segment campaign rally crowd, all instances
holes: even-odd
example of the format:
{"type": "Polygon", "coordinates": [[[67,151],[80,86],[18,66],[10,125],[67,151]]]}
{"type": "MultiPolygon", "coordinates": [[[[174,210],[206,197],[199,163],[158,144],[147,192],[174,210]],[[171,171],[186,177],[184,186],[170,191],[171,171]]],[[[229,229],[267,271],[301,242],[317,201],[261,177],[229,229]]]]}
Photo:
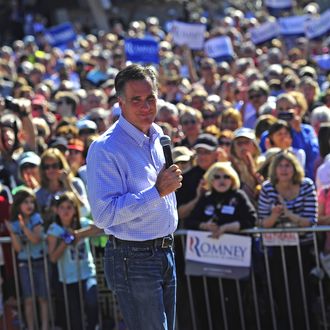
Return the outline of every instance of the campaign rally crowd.
{"type": "MultiPolygon", "coordinates": [[[[90,144],[110,127],[121,115],[114,87],[114,78],[119,71],[134,62],[153,65],[159,77],[158,110],[156,122],[171,139],[173,160],[183,171],[182,187],[176,193],[180,228],[207,231],[216,239],[227,233],[236,233],[247,228],[304,227],[330,224],[330,10],[321,11],[317,3],[308,3],[302,7],[293,7],[290,1],[282,1],[289,6],[285,8],[266,6],[253,13],[240,8],[227,7],[223,16],[208,19],[206,14],[195,15],[188,21],[174,21],[162,26],[156,16],[130,22],[127,26],[118,21],[107,31],[101,31],[97,34],[70,33],[70,40],[50,38],[40,30],[0,47],[0,235],[11,237],[11,245],[2,244],[0,258],[2,282],[0,316],[4,314],[4,306],[18,304],[13,277],[14,269],[11,246],[16,250],[20,292],[23,302],[25,323],[28,329],[34,329],[33,304],[32,296],[36,296],[42,330],[49,328],[49,311],[44,263],[44,254],[48,258],[52,277],[51,290],[57,301],[56,323],[63,328],[60,292],[65,284],[70,303],[71,329],[81,329],[81,309],[79,303],[80,280],[82,280],[88,330],[94,329],[98,322],[97,286],[95,267],[89,237],[103,234],[93,223],[87,194],[86,157],[90,144]],[[33,272],[33,295],[29,277],[33,272]]],[[[306,327],[301,304],[301,289],[295,283],[298,276],[297,251],[286,247],[293,324],[299,329],[306,327]]],[[[311,326],[316,324],[315,310],[317,294],[308,282],[310,272],[315,268],[315,257],[312,253],[310,236],[306,233],[299,236],[311,326]]],[[[282,277],[275,275],[283,266],[279,250],[272,249],[271,272],[279,323],[285,330],[288,326],[287,309],[282,277]]],[[[319,246],[324,266],[325,299],[330,299],[330,271],[325,266],[330,256],[330,236],[326,231],[320,238],[319,246]]],[[[204,305],[201,279],[195,278],[192,284],[194,300],[204,305]]],[[[237,298],[233,293],[235,283],[226,279],[225,290],[226,305],[231,306],[237,298]]],[[[185,319],[179,315],[188,298],[179,292],[178,322],[185,329],[185,319]]],[[[235,310],[229,308],[229,323],[232,329],[240,329],[235,310]]],[[[199,329],[207,329],[206,316],[196,311],[196,318],[199,329]]],[[[221,302],[219,297],[209,289],[211,308],[213,312],[221,302]]],[[[219,328],[220,316],[213,313],[213,328],[219,328]]],[[[102,250],[102,238],[97,247],[102,250]]]]}

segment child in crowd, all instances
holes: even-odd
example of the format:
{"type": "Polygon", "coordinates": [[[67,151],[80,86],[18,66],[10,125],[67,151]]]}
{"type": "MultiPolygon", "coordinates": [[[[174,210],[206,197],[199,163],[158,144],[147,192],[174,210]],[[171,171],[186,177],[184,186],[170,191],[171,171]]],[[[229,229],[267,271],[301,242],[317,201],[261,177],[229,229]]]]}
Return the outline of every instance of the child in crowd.
{"type": "Polygon", "coordinates": [[[57,263],[59,279],[63,284],[64,296],[67,295],[66,308],[70,312],[71,329],[83,329],[83,321],[82,306],[80,306],[80,301],[85,301],[86,305],[85,311],[87,318],[87,325],[86,329],[94,330],[97,323],[98,316],[97,291],[95,273],[95,267],[88,237],[97,234],[102,231],[92,225],[92,221],[86,218],[80,217],[78,201],[73,192],[66,192],[57,197],[56,210],[56,221],[50,225],[47,234],[49,256],[52,263],[57,263]],[[83,298],[80,296],[82,287],[83,298]],[[81,287],[79,283],[81,280],[81,287]]]}
{"type": "Polygon", "coordinates": [[[47,297],[46,280],[43,261],[44,250],[42,241],[43,233],[43,221],[37,210],[36,198],[34,192],[29,188],[23,188],[14,195],[11,213],[11,221],[6,221],[6,225],[11,237],[13,247],[17,253],[18,266],[21,288],[24,299],[25,314],[28,330],[37,329],[35,317],[38,313],[34,310],[33,296],[33,290],[39,301],[39,304],[42,328],[44,330],[48,329],[48,308],[47,297]],[[32,273],[32,279],[30,276],[32,273]]]}

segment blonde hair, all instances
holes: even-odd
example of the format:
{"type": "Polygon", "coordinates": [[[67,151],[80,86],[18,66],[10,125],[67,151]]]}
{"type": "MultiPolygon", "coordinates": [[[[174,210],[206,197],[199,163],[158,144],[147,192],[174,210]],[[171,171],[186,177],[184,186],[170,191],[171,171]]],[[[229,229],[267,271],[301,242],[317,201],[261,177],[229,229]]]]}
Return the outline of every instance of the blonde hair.
{"type": "Polygon", "coordinates": [[[47,179],[46,173],[43,167],[46,159],[51,159],[57,161],[61,169],[65,170],[68,174],[69,180],[73,180],[74,176],[67,161],[65,157],[59,149],[55,148],[47,148],[49,149],[45,150],[41,156],[40,171],[41,182],[41,186],[44,188],[48,188],[49,182],[48,177],[47,179]]]}
{"type": "Polygon", "coordinates": [[[241,112],[238,110],[233,108],[229,108],[225,110],[224,110],[219,119],[220,126],[223,120],[224,122],[224,119],[231,118],[235,120],[237,123],[239,129],[240,126],[241,128],[243,124],[241,112]]]}
{"type": "Polygon", "coordinates": [[[305,114],[308,109],[308,104],[304,95],[304,94],[298,91],[290,91],[289,94],[295,98],[297,106],[299,107],[300,111],[300,115],[301,117],[305,114]]]}
{"type": "Polygon", "coordinates": [[[199,110],[189,106],[186,106],[180,114],[180,122],[182,122],[182,118],[188,116],[194,117],[195,118],[201,123],[203,120],[202,114],[199,110]]]}
{"type": "Polygon", "coordinates": [[[295,184],[300,184],[305,175],[304,170],[298,160],[296,156],[291,152],[287,150],[284,150],[275,156],[270,165],[268,175],[271,182],[273,186],[275,186],[277,182],[276,169],[281,161],[283,160],[287,160],[292,166],[294,170],[294,174],[292,178],[292,182],[295,184]]]}
{"type": "Polygon", "coordinates": [[[235,190],[239,189],[240,185],[240,180],[238,174],[229,162],[216,162],[210,167],[204,175],[204,178],[206,182],[207,189],[210,190],[212,189],[212,184],[214,177],[214,176],[217,172],[222,171],[226,174],[230,176],[232,184],[231,189],[235,190]]]}

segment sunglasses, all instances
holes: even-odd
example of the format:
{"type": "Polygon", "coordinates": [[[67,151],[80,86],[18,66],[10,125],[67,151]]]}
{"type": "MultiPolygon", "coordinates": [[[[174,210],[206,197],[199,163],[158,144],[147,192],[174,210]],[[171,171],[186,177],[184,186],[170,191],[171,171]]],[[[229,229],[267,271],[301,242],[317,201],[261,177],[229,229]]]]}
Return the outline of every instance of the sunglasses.
{"type": "Polygon", "coordinates": [[[231,146],[232,142],[230,141],[219,141],[219,145],[222,146],[231,146]]]}
{"type": "Polygon", "coordinates": [[[56,169],[60,169],[61,167],[59,163],[55,163],[51,164],[43,164],[42,167],[43,170],[56,169]]]}
{"type": "Polygon", "coordinates": [[[215,174],[213,177],[214,180],[225,179],[230,179],[232,178],[228,175],[221,175],[215,174]]]}
{"type": "Polygon", "coordinates": [[[71,104],[73,102],[71,102],[67,99],[61,99],[57,101],[56,104],[60,106],[63,105],[67,104],[71,104]]]}
{"type": "Polygon", "coordinates": [[[259,98],[263,95],[259,94],[252,94],[254,95],[249,95],[250,100],[251,99],[259,98]]]}
{"type": "Polygon", "coordinates": [[[203,117],[203,119],[213,119],[217,117],[217,115],[215,114],[204,114],[203,117]]]}
{"type": "Polygon", "coordinates": [[[182,121],[182,125],[187,125],[191,124],[192,125],[197,124],[197,120],[193,119],[189,119],[191,120],[184,120],[182,121]]]}

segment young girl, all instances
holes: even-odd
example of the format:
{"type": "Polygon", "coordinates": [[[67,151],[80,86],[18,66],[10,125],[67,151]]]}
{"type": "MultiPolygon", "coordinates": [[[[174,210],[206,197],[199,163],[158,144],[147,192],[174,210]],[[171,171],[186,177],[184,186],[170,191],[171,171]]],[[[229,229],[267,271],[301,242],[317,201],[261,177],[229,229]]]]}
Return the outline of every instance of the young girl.
{"type": "Polygon", "coordinates": [[[102,231],[92,225],[92,221],[86,218],[80,218],[79,211],[79,203],[73,192],[67,192],[57,197],[56,210],[56,221],[50,225],[47,234],[49,257],[52,263],[57,263],[59,277],[59,281],[63,283],[64,293],[69,298],[65,300],[66,308],[69,312],[69,318],[71,322],[71,329],[83,329],[82,322],[84,316],[82,313],[82,306],[80,306],[80,301],[84,301],[86,306],[85,311],[87,318],[87,329],[94,329],[97,323],[98,316],[97,295],[95,272],[95,267],[88,237],[95,235],[102,231]],[[83,297],[80,297],[80,291],[82,287],[83,297]],[[81,279],[81,286],[78,284],[81,279]]]}
{"type": "Polygon", "coordinates": [[[34,288],[35,294],[39,300],[40,313],[43,330],[48,329],[48,307],[47,298],[46,279],[44,270],[43,257],[44,252],[42,240],[43,232],[43,221],[39,213],[37,213],[36,198],[32,190],[28,188],[23,188],[14,195],[11,213],[11,222],[6,221],[6,225],[10,234],[13,246],[17,254],[20,281],[22,292],[24,298],[25,316],[27,324],[29,330],[35,329],[35,319],[36,311],[34,311],[32,294],[34,288]],[[31,269],[28,268],[31,260],[31,269]],[[32,272],[32,279],[29,277],[32,272]]]}

